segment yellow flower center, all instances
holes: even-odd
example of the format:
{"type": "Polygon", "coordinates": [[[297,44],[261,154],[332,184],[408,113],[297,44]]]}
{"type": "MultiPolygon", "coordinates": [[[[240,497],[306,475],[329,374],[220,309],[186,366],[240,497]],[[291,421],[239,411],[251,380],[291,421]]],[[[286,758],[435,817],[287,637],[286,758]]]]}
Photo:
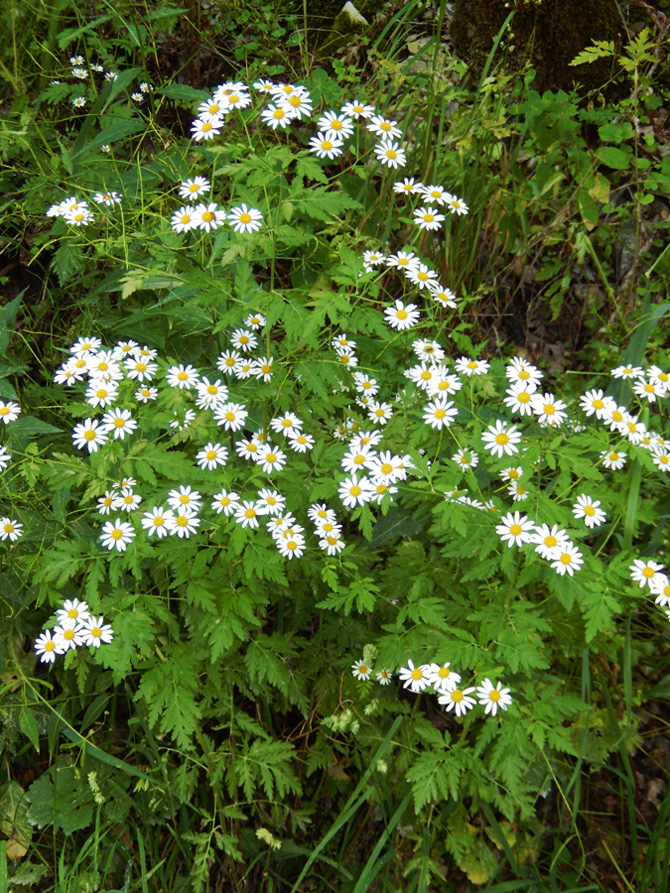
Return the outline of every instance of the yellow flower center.
{"type": "Polygon", "coordinates": [[[442,408],[440,408],[435,411],[435,418],[437,419],[441,419],[445,417],[446,415],[446,410],[442,408]]]}
{"type": "Polygon", "coordinates": [[[95,638],[100,638],[102,631],[99,627],[93,627],[90,631],[91,635],[95,638]]]}
{"type": "Polygon", "coordinates": [[[89,429],[85,431],[84,436],[87,441],[95,440],[96,434],[95,430],[89,429]]]}
{"type": "Polygon", "coordinates": [[[595,399],[592,403],[592,407],[595,409],[601,409],[605,406],[603,401],[599,399],[595,399]]]}
{"type": "Polygon", "coordinates": [[[393,470],[393,467],[391,463],[386,462],[381,465],[381,469],[382,473],[386,474],[390,474],[393,470]]]}
{"type": "Polygon", "coordinates": [[[155,516],[153,519],[153,523],[155,527],[160,527],[164,525],[164,518],[160,516],[155,516]]]}
{"type": "Polygon", "coordinates": [[[44,650],[50,652],[55,650],[55,643],[51,640],[48,641],[44,643],[44,650]]]}
{"type": "Polygon", "coordinates": [[[269,374],[271,371],[271,366],[268,364],[263,364],[261,367],[261,371],[265,374],[269,374]]]}
{"type": "Polygon", "coordinates": [[[209,122],[204,122],[202,126],[202,130],[203,132],[207,132],[211,130],[213,125],[209,122]]]}
{"type": "Polygon", "coordinates": [[[181,381],[184,381],[188,379],[188,374],[184,371],[179,371],[177,375],[177,379],[181,381]]]}
{"type": "Polygon", "coordinates": [[[497,444],[502,445],[506,445],[509,441],[508,435],[504,432],[499,432],[496,436],[495,440],[497,444]]]}
{"type": "Polygon", "coordinates": [[[186,224],[190,222],[191,218],[190,214],[185,214],[181,216],[180,221],[182,224],[186,224]]]}
{"type": "Polygon", "coordinates": [[[205,211],[202,215],[202,220],[206,222],[210,222],[215,219],[215,215],[214,212],[210,211],[205,211]]]}
{"type": "Polygon", "coordinates": [[[125,495],[124,500],[125,504],[129,505],[133,503],[133,496],[131,495],[125,495]]]}
{"type": "Polygon", "coordinates": [[[616,462],[619,458],[619,454],[617,453],[611,453],[609,456],[609,460],[612,462],[616,462]]]}
{"type": "Polygon", "coordinates": [[[112,531],[111,537],[115,540],[119,540],[123,535],[122,529],[116,528],[112,531]]]}
{"type": "Polygon", "coordinates": [[[461,690],[455,689],[451,694],[451,698],[452,702],[456,703],[460,703],[463,699],[464,696],[461,690]]]}
{"type": "Polygon", "coordinates": [[[430,214],[431,213],[427,213],[423,215],[423,218],[425,222],[432,222],[434,219],[434,215],[430,214]]]}
{"type": "Polygon", "coordinates": [[[123,428],[125,425],[125,420],[122,418],[118,417],[114,419],[114,426],[118,428],[123,428]]]}
{"type": "Polygon", "coordinates": [[[522,526],[518,524],[515,523],[510,526],[509,531],[513,536],[517,536],[521,534],[522,532],[522,526]]]}
{"type": "Polygon", "coordinates": [[[188,519],[186,516],[182,515],[178,515],[176,519],[176,524],[181,527],[184,527],[188,525],[188,519]]]}
{"type": "Polygon", "coordinates": [[[285,114],[283,110],[280,108],[278,108],[274,110],[273,115],[274,119],[279,120],[283,118],[285,114]]]}
{"type": "MultiPolygon", "coordinates": [[[[196,193],[198,192],[200,188],[198,184],[192,183],[189,187],[189,191],[192,193],[196,193]]],[[[214,109],[218,112],[218,106],[214,106],[210,107],[210,113],[216,113],[211,110],[214,109]]]]}
{"type": "Polygon", "coordinates": [[[653,578],[654,574],[655,573],[653,569],[649,567],[645,567],[642,572],[643,576],[648,579],[653,578]]]}
{"type": "Polygon", "coordinates": [[[331,150],[333,146],[332,142],[328,140],[323,140],[321,144],[321,146],[322,150],[327,151],[331,150]]]}
{"type": "Polygon", "coordinates": [[[73,639],[75,634],[74,630],[68,629],[69,630],[65,630],[63,635],[64,639],[68,640],[72,640],[73,639]]]}
{"type": "Polygon", "coordinates": [[[552,404],[545,404],[544,408],[544,412],[546,415],[550,415],[555,413],[555,406],[552,404]]]}
{"type": "Polygon", "coordinates": [[[403,320],[407,318],[408,314],[406,310],[402,309],[397,311],[397,318],[403,320]]]}
{"type": "Polygon", "coordinates": [[[623,414],[618,410],[614,410],[612,414],[612,419],[617,422],[619,422],[623,420],[623,414]]]}
{"type": "Polygon", "coordinates": [[[450,669],[447,667],[441,667],[438,672],[438,677],[442,679],[444,679],[448,677],[450,673],[450,669]]]}
{"type": "Polygon", "coordinates": [[[107,395],[107,393],[108,393],[106,389],[101,388],[96,391],[96,397],[100,399],[104,399],[107,395]]]}
{"type": "Polygon", "coordinates": [[[350,488],[350,494],[354,496],[358,496],[360,495],[362,491],[360,487],[357,485],[355,485],[350,488]]]}
{"type": "Polygon", "coordinates": [[[245,517],[250,518],[254,518],[256,515],[256,511],[252,508],[247,508],[245,511],[245,517]]]}
{"type": "Polygon", "coordinates": [[[423,673],[421,669],[417,667],[418,668],[414,668],[411,674],[411,678],[414,680],[421,680],[423,677],[423,673]]]}
{"type": "Polygon", "coordinates": [[[249,214],[245,212],[241,214],[240,213],[239,220],[241,223],[246,224],[250,223],[252,219],[250,214],[249,214]]]}
{"type": "Polygon", "coordinates": [[[571,562],[571,555],[568,553],[562,553],[560,557],[560,561],[565,565],[569,565],[571,562]]]}
{"type": "Polygon", "coordinates": [[[527,403],[531,400],[531,395],[526,391],[521,391],[517,396],[518,402],[523,403],[527,403]]]}
{"type": "Polygon", "coordinates": [[[391,160],[392,160],[396,159],[397,155],[397,154],[394,150],[390,149],[386,152],[387,157],[391,160]]]}
{"type": "Polygon", "coordinates": [[[589,516],[593,516],[595,513],[595,508],[591,505],[585,505],[584,507],[584,511],[585,515],[589,516]]]}
{"type": "Polygon", "coordinates": [[[234,413],[230,411],[229,411],[225,413],[225,419],[230,422],[234,421],[235,417],[234,413]]]}
{"type": "Polygon", "coordinates": [[[209,460],[214,460],[217,456],[217,451],[215,450],[208,450],[206,454],[206,458],[209,460]]]}
{"type": "Polygon", "coordinates": [[[494,689],[489,692],[489,699],[494,702],[496,702],[500,700],[500,692],[496,689],[494,689]]]}

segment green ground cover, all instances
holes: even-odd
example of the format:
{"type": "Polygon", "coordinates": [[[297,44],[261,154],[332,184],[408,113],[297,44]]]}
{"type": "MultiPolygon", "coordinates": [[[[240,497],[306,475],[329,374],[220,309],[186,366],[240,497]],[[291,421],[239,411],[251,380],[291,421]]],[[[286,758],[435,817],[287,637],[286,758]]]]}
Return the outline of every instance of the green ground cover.
{"type": "Polygon", "coordinates": [[[666,890],[670,871],[668,673],[670,585],[664,564],[670,487],[667,234],[669,206],[666,43],[657,17],[633,29],[625,43],[588,46],[577,62],[607,61],[613,80],[601,90],[537,92],[531,66],[508,73],[513,16],[504,25],[477,80],[449,48],[447,3],[390,3],[361,23],[260,3],[78,5],[60,0],[6,8],[1,63],[4,91],[0,152],[3,195],[0,333],[0,537],[3,776],[0,780],[0,891],[245,891],[666,890]]]}

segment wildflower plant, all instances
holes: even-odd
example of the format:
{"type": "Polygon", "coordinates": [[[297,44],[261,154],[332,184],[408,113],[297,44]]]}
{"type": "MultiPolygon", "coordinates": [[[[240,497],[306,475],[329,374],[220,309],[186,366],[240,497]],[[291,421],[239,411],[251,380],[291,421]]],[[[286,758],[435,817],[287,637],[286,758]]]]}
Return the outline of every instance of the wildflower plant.
{"type": "MultiPolygon", "coordinates": [[[[450,270],[441,260],[447,222],[465,239],[476,187],[462,199],[437,170],[418,167],[404,111],[349,95],[318,71],[303,83],[231,80],[192,93],[193,120],[140,183],[132,156],[133,131],[101,119],[82,156],[86,160],[44,205],[61,283],[71,285],[85,265],[87,288],[120,299],[116,310],[94,313],[91,300],[71,338],[62,340],[45,389],[57,411],[49,449],[23,460],[53,497],[50,543],[38,550],[37,519],[7,503],[0,524],[0,545],[20,567],[36,566],[28,591],[47,623],[49,610],[63,601],[54,629],[34,630],[34,651],[60,680],[74,666],[81,687],[127,685],[128,705],[152,731],[181,799],[212,778],[211,811],[224,831],[221,846],[234,863],[245,812],[226,812],[224,790],[256,818],[285,824],[305,779],[318,775],[330,787],[329,766],[342,757],[360,770],[390,729],[405,728],[385,757],[398,780],[409,782],[415,813],[449,800],[452,829],[491,805],[509,822],[531,818],[547,776],[567,780],[587,705],[574,680],[574,660],[592,649],[610,664],[620,659],[622,633],[632,622],[666,625],[667,569],[643,545],[667,498],[669,439],[663,401],[668,397],[668,359],[662,352],[611,372],[620,389],[615,401],[606,375],[587,382],[582,392],[522,357],[503,360],[490,346],[473,344],[460,314],[470,296],[450,290],[450,270]],[[277,731],[291,716],[309,724],[309,754],[277,731]]],[[[176,85],[141,82],[124,120],[157,127],[153,106],[180,94],[176,85]]],[[[21,395],[0,405],[3,432],[19,422],[21,395]]],[[[131,81],[108,79],[115,103],[131,81]]],[[[17,460],[3,446],[0,461],[10,477],[17,460]]]]}

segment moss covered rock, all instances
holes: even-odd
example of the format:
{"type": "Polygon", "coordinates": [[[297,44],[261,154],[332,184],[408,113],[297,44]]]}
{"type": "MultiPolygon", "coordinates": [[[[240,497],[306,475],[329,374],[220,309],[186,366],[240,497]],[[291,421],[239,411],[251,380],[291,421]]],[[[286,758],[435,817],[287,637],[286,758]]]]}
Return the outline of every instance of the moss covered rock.
{"type": "Polygon", "coordinates": [[[498,59],[505,57],[507,68],[521,65],[530,56],[531,63],[537,74],[534,86],[538,91],[568,89],[578,82],[588,90],[600,87],[608,81],[612,71],[611,60],[601,60],[593,64],[570,67],[571,60],[594,40],[612,40],[619,44],[622,40],[623,26],[617,0],[456,0],[451,26],[451,37],[456,53],[467,62],[475,76],[480,76],[495,39],[510,12],[514,10],[514,17],[505,38],[506,44],[514,47],[512,52],[498,53],[498,59]]]}

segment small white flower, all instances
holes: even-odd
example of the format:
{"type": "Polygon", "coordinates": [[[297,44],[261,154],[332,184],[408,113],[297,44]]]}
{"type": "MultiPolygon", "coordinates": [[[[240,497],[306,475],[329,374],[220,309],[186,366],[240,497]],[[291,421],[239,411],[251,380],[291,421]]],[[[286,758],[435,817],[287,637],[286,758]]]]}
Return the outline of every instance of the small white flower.
{"type": "Polygon", "coordinates": [[[460,689],[456,688],[441,694],[438,698],[438,703],[445,706],[445,710],[449,712],[453,710],[456,716],[463,716],[476,705],[476,700],[469,695],[476,690],[473,686],[465,689],[460,689]]]}
{"type": "Polygon", "coordinates": [[[168,523],[172,520],[174,513],[170,510],[164,510],[162,506],[154,506],[151,511],[144,514],[141,520],[142,526],[150,537],[155,533],[159,539],[168,535],[168,523]]]}
{"type": "Polygon", "coordinates": [[[394,306],[386,308],[384,312],[385,318],[389,326],[400,331],[413,327],[419,320],[420,314],[415,305],[411,303],[406,305],[401,300],[396,299],[394,306]]]}
{"type": "Polygon", "coordinates": [[[551,560],[551,567],[560,575],[573,575],[575,570],[579,570],[583,562],[582,553],[577,549],[573,543],[568,541],[562,543],[558,546],[551,560]]]}
{"type": "Polygon", "coordinates": [[[402,688],[408,688],[415,693],[419,693],[431,684],[430,677],[431,666],[427,664],[415,667],[412,660],[408,660],[406,668],[401,668],[398,675],[400,680],[404,683],[402,688]]]}
{"type": "Polygon", "coordinates": [[[489,679],[485,678],[482,683],[477,689],[476,692],[480,705],[485,706],[485,713],[495,716],[499,707],[504,710],[512,703],[512,699],[509,688],[501,688],[502,683],[499,680],[495,688],[489,679]]]}
{"type": "Polygon", "coordinates": [[[652,560],[645,561],[641,559],[636,559],[630,567],[631,575],[631,579],[635,582],[639,582],[640,589],[648,585],[651,590],[652,582],[657,578],[662,576],[664,569],[662,565],[652,560]]]}
{"type": "Polygon", "coordinates": [[[574,517],[578,519],[583,518],[585,525],[590,528],[599,526],[606,521],[606,513],[599,507],[601,503],[599,500],[594,501],[591,497],[585,494],[581,494],[578,498],[572,509],[574,517]]]}
{"type": "Polygon", "coordinates": [[[235,512],[239,504],[239,495],[232,491],[227,491],[224,489],[213,496],[211,507],[219,515],[222,511],[227,517],[235,512]]]}
{"type": "Polygon", "coordinates": [[[526,543],[533,542],[533,533],[536,524],[525,515],[521,515],[517,510],[513,514],[509,513],[501,518],[501,524],[496,526],[496,532],[500,537],[503,542],[507,542],[508,547],[516,546],[520,546],[526,543]]]}
{"type": "Polygon", "coordinates": [[[166,520],[166,527],[170,535],[176,535],[180,538],[189,538],[191,534],[195,534],[201,522],[201,520],[195,515],[193,511],[187,508],[179,508],[172,516],[166,520]]]}
{"type": "Polygon", "coordinates": [[[512,455],[519,452],[518,445],[521,440],[521,434],[514,425],[510,426],[501,420],[497,420],[495,426],[488,426],[488,430],[482,436],[482,440],[486,448],[494,455],[500,458],[504,455],[512,455]]]}
{"type": "Polygon", "coordinates": [[[103,525],[101,537],[102,546],[110,550],[125,551],[127,546],[134,538],[136,534],[132,524],[122,521],[121,518],[117,518],[114,523],[108,521],[103,525]]]}
{"type": "Polygon", "coordinates": [[[356,660],[351,668],[353,676],[360,681],[367,681],[370,677],[372,669],[369,665],[365,664],[363,660],[356,660]]]}
{"type": "Polygon", "coordinates": [[[243,202],[241,205],[232,209],[227,216],[228,221],[233,227],[234,231],[239,233],[246,232],[253,232],[260,229],[263,221],[263,216],[260,210],[249,207],[243,202]]]}
{"type": "Polygon", "coordinates": [[[196,454],[196,461],[202,470],[214,470],[220,466],[225,466],[228,456],[228,450],[219,443],[208,442],[205,447],[196,454]]]}

